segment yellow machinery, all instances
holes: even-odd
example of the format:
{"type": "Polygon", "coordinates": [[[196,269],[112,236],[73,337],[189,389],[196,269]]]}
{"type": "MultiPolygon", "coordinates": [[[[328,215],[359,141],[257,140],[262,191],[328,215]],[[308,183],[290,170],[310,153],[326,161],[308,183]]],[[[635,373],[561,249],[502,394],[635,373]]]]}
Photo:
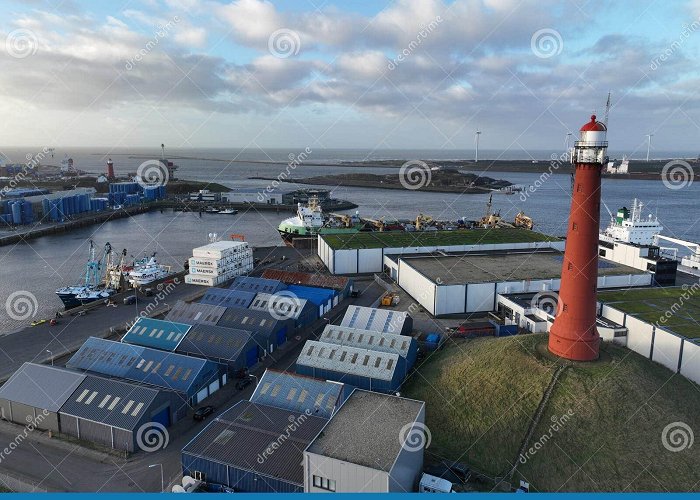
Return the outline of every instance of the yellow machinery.
{"type": "Polygon", "coordinates": [[[426,225],[432,223],[434,219],[430,216],[425,215],[421,213],[420,212],[416,218],[415,225],[416,232],[417,231],[424,230],[426,225]]]}
{"type": "Polygon", "coordinates": [[[392,306],[398,305],[399,301],[399,295],[396,293],[392,292],[388,292],[382,296],[381,301],[381,306],[391,307],[392,306]]]}
{"type": "Polygon", "coordinates": [[[534,222],[532,218],[528,216],[521,210],[515,217],[514,222],[514,226],[527,229],[532,230],[534,226],[534,222]]]}

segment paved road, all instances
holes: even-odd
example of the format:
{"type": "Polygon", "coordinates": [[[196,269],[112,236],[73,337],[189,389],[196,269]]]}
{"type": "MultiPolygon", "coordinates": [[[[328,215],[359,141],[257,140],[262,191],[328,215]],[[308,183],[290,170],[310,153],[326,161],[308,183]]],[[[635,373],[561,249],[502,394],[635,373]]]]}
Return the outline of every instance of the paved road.
{"type": "MultiPolygon", "coordinates": [[[[0,456],[0,473],[6,473],[27,483],[49,491],[104,492],[157,492],[161,490],[160,466],[148,466],[162,463],[166,485],[177,483],[181,478],[181,449],[207,424],[194,421],[188,417],[169,428],[170,441],[166,449],[151,453],[140,452],[127,459],[88,450],[78,445],[56,439],[51,439],[44,433],[34,432],[7,456],[0,456]]],[[[301,339],[297,341],[293,339],[257,367],[252,373],[259,377],[268,366],[279,370],[292,369],[306,339],[318,337],[328,322],[337,323],[349,304],[371,305],[383,291],[372,281],[356,283],[363,292],[360,297],[343,301],[330,314],[327,320],[321,319],[300,333],[301,339]]],[[[237,402],[250,397],[254,389],[251,385],[243,391],[238,391],[231,382],[206,401],[217,409],[216,415],[223,412],[237,402]]],[[[14,440],[23,429],[17,425],[0,421],[0,450],[14,440]]],[[[94,325],[98,319],[108,325],[114,323],[114,313],[110,311],[104,319],[97,312],[76,320],[71,329],[76,329],[81,325],[94,325]]],[[[184,287],[181,292],[185,297],[187,291],[184,287]]],[[[61,343],[69,341],[61,338],[61,343]]]]}

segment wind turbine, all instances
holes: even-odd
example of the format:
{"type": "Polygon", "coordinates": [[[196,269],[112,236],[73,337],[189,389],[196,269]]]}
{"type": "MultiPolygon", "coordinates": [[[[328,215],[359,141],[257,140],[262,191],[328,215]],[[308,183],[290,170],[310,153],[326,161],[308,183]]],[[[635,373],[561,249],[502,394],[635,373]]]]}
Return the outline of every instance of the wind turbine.
{"type": "Polygon", "coordinates": [[[649,162],[650,149],[651,145],[651,137],[655,134],[651,133],[646,135],[648,141],[646,158],[646,162],[649,162]]]}
{"type": "Polygon", "coordinates": [[[478,163],[479,140],[480,134],[481,136],[481,131],[477,130],[475,133],[475,146],[476,144],[475,151],[475,163],[478,163]]]}

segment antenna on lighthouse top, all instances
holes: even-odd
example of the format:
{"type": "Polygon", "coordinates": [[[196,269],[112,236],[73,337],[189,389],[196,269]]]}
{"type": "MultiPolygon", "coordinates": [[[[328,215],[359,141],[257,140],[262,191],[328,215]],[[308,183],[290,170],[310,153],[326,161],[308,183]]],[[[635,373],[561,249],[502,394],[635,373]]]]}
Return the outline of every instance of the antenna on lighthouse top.
{"type": "Polygon", "coordinates": [[[607,100],[605,110],[604,116],[604,120],[603,122],[607,129],[609,113],[610,108],[611,104],[611,92],[608,92],[607,100]]]}

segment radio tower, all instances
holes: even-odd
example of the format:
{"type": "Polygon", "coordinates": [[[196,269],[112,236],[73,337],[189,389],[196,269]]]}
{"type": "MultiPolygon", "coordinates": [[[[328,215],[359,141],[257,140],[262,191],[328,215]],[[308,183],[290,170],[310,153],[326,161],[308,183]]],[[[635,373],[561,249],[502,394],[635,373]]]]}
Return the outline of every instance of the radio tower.
{"type": "Polygon", "coordinates": [[[596,327],[596,292],[598,272],[598,247],[600,223],[601,181],[602,168],[607,161],[607,125],[596,120],[596,116],[592,115],[591,120],[580,129],[580,140],[575,142],[572,157],[575,173],[565,251],[562,269],[558,313],[550,330],[549,339],[549,351],[563,358],[579,361],[597,360],[599,351],[599,337],[596,327]]]}

